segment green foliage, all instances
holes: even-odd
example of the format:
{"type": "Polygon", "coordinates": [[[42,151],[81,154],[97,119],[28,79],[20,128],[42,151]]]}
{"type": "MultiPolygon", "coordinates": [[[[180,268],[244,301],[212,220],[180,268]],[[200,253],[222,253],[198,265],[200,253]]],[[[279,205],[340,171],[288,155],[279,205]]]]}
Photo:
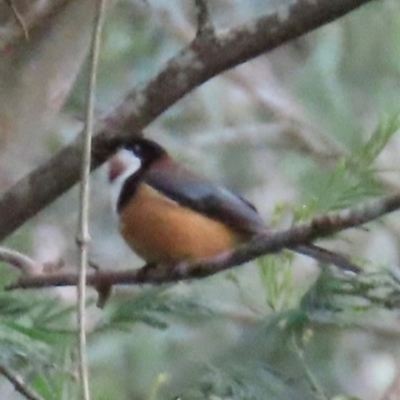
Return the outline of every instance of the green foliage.
{"type": "Polygon", "coordinates": [[[12,370],[24,375],[31,388],[46,399],[61,399],[64,388],[69,380],[68,372],[60,367],[64,362],[65,357],[75,340],[74,330],[60,329],[59,326],[70,326],[70,321],[74,308],[65,306],[55,297],[50,302],[48,296],[39,296],[33,293],[27,293],[8,292],[0,294],[0,363],[12,370]]]}
{"type": "Polygon", "coordinates": [[[400,122],[399,113],[392,113],[382,117],[371,137],[363,143],[347,157],[341,158],[333,169],[329,170],[314,167],[308,170],[301,179],[304,183],[303,188],[304,195],[307,199],[304,204],[295,208],[295,220],[305,219],[315,214],[349,207],[369,197],[380,195],[385,192],[380,181],[377,177],[377,169],[373,164],[388,143],[391,138],[400,128],[400,122]]]}
{"type": "Polygon", "coordinates": [[[357,173],[362,174],[366,171],[369,172],[373,171],[373,163],[380,154],[394,134],[400,129],[400,115],[398,111],[387,114],[381,117],[380,122],[371,136],[353,156],[349,161],[353,161],[353,166],[357,168],[357,173]]]}
{"type": "Polygon", "coordinates": [[[280,399],[295,400],[309,400],[313,398],[311,395],[301,391],[295,390],[281,377],[274,372],[264,363],[259,362],[253,363],[243,362],[239,365],[232,365],[208,366],[199,380],[198,387],[192,387],[185,393],[181,394],[178,398],[182,400],[261,400],[266,399],[276,400],[280,399]]]}
{"type": "Polygon", "coordinates": [[[295,256],[289,252],[283,252],[277,255],[267,256],[257,259],[261,281],[265,289],[266,297],[268,306],[274,311],[278,312],[293,307],[296,298],[296,293],[293,280],[291,265],[295,256]]]}
{"type": "Polygon", "coordinates": [[[387,310],[392,310],[397,309],[400,305],[400,285],[398,279],[389,272],[385,271],[381,271],[369,273],[364,273],[359,276],[345,276],[347,275],[333,277],[331,273],[326,271],[321,273],[314,284],[303,297],[300,305],[302,309],[310,311],[320,309],[329,312],[333,312],[346,311],[347,313],[368,311],[368,310],[381,308],[387,310]]]}
{"type": "MultiPolygon", "coordinates": [[[[291,344],[293,338],[307,336],[307,332],[313,332],[307,328],[315,321],[321,321],[321,315],[325,322],[342,326],[350,326],[368,312],[382,308],[386,310],[398,307],[400,288],[395,279],[388,273],[377,272],[356,276],[339,274],[333,275],[331,271],[324,268],[316,281],[302,296],[293,281],[292,270],[293,257],[291,253],[284,252],[280,254],[261,258],[257,261],[262,285],[265,291],[268,306],[274,311],[275,315],[267,320],[268,330],[281,330],[281,341],[291,344]]],[[[307,200],[293,207],[294,220],[308,220],[317,213],[323,213],[352,206],[370,197],[383,194],[384,189],[378,176],[375,162],[393,136],[400,128],[399,112],[383,116],[369,139],[359,145],[347,156],[343,157],[331,168],[309,168],[301,179],[307,200]]],[[[328,399],[304,357],[307,348],[296,345],[294,351],[300,361],[307,380],[316,398],[328,399]]],[[[277,224],[284,213],[290,206],[278,204],[273,215],[273,226],[277,224]]]]}
{"type": "Polygon", "coordinates": [[[169,325],[169,319],[173,317],[187,320],[191,318],[197,319],[202,317],[209,318],[216,317],[211,309],[195,302],[191,299],[187,297],[178,295],[171,290],[171,285],[164,285],[164,286],[149,288],[141,290],[135,295],[125,299],[118,299],[111,303],[108,317],[104,318],[102,324],[98,329],[109,328],[120,328],[133,327],[134,324],[140,322],[157,329],[166,329],[169,325]]]}

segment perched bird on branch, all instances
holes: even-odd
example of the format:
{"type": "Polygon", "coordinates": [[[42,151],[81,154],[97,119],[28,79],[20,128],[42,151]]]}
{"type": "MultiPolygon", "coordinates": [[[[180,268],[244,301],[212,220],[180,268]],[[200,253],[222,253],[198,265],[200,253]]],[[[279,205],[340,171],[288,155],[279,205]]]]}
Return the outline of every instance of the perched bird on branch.
{"type": "MultiPolygon", "coordinates": [[[[163,147],[150,139],[138,138],[124,145],[124,150],[137,157],[139,164],[129,166],[118,154],[110,161],[109,178],[120,189],[116,199],[116,209],[119,216],[119,226],[121,234],[129,246],[148,263],[156,263],[171,264],[211,257],[247,241],[256,235],[267,234],[268,230],[254,206],[246,200],[232,192],[191,171],[173,159],[163,147]]],[[[291,248],[291,250],[311,257],[322,262],[334,264],[343,269],[354,272],[359,272],[359,268],[344,256],[324,249],[312,244],[308,244],[291,248]]]]}

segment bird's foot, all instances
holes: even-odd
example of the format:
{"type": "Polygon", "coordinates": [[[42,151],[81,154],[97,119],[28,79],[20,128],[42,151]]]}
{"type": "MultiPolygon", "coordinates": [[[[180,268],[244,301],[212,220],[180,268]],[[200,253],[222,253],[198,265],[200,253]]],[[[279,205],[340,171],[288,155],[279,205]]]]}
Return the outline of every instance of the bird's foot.
{"type": "MultiPolygon", "coordinates": [[[[96,306],[99,308],[103,309],[105,306],[111,295],[112,291],[112,285],[107,283],[102,282],[95,285],[94,284],[94,289],[96,290],[98,294],[98,298],[96,302],[96,306]]],[[[95,275],[99,274],[101,271],[101,267],[96,263],[91,260],[88,261],[88,266],[94,270],[95,275]]]]}

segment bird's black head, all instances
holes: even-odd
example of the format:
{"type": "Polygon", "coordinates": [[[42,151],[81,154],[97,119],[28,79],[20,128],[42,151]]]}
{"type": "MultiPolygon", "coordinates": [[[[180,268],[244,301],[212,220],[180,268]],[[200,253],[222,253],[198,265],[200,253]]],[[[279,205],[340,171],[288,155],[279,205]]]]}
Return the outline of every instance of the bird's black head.
{"type": "Polygon", "coordinates": [[[158,160],[167,155],[166,150],[157,143],[153,141],[148,139],[140,138],[130,142],[124,145],[127,150],[132,151],[133,154],[141,160],[142,166],[150,166],[154,162],[158,160]]]}

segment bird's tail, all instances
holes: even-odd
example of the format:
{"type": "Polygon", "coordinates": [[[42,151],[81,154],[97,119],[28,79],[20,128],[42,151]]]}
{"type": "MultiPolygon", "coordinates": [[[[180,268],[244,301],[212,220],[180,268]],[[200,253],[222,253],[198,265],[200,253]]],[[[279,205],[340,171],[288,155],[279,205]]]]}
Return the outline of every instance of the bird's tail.
{"type": "Polygon", "coordinates": [[[345,256],[336,252],[330,251],[313,244],[308,244],[295,247],[291,249],[296,252],[310,257],[320,262],[325,263],[333,264],[346,271],[349,271],[355,273],[359,273],[363,270],[361,268],[352,262],[345,256]]]}

